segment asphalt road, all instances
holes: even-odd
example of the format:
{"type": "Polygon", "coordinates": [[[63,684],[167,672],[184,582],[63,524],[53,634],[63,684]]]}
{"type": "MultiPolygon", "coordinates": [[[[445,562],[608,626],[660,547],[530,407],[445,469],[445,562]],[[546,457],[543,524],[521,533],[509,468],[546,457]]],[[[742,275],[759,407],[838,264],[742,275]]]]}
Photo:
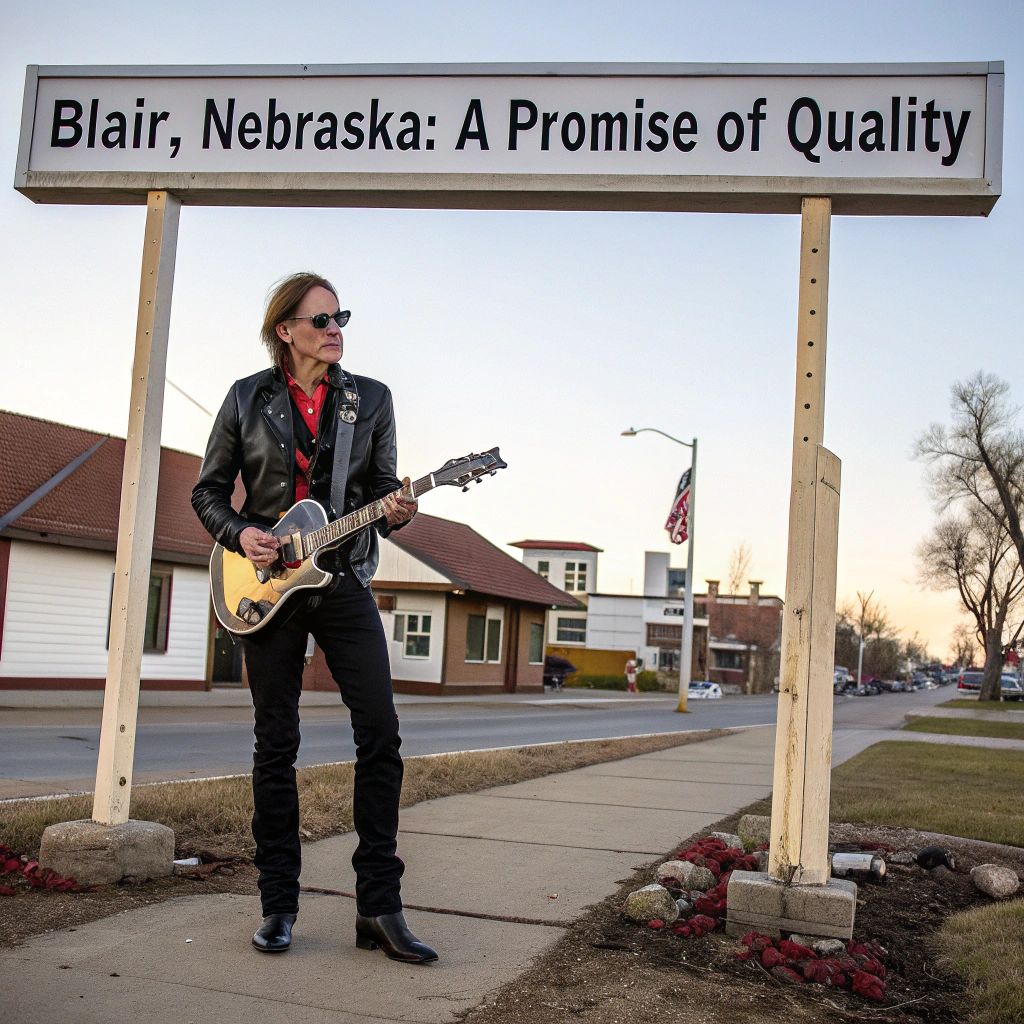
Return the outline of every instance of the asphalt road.
{"type": "MultiPolygon", "coordinates": [[[[768,695],[693,702],[689,716],[675,713],[675,698],[652,697],[600,699],[575,698],[568,693],[531,701],[481,701],[400,703],[403,754],[413,755],[535,743],[714,728],[774,724],[778,698],[768,695]]],[[[171,712],[141,711],[136,744],[135,775],[136,782],[240,773],[251,770],[252,736],[251,709],[181,708],[171,712]]],[[[28,716],[10,712],[0,717],[0,797],[50,792],[63,788],[89,788],[96,766],[99,712],[55,710],[28,716]]],[[[836,700],[835,731],[897,729],[906,710],[950,698],[951,692],[942,691],[836,700]]],[[[304,707],[299,765],[305,765],[354,759],[355,753],[347,712],[341,707],[304,707]]]]}
{"type": "MultiPolygon", "coordinates": [[[[691,715],[677,715],[674,698],[641,699],[637,701],[582,701],[578,703],[420,703],[399,705],[404,755],[414,755],[492,747],[741,725],[766,724],[774,721],[775,701],[772,697],[734,698],[696,704],[691,715]]],[[[140,723],[137,734],[135,766],[136,776],[175,773],[181,778],[251,771],[253,738],[250,712],[239,710],[238,721],[189,721],[140,723]]],[[[95,773],[99,725],[9,725],[0,726],[0,778],[39,782],[84,779],[95,773]]],[[[356,754],[346,709],[342,708],[304,708],[302,714],[299,766],[352,759],[356,754]]],[[[182,709],[176,718],[203,717],[202,709],[182,709]]]]}

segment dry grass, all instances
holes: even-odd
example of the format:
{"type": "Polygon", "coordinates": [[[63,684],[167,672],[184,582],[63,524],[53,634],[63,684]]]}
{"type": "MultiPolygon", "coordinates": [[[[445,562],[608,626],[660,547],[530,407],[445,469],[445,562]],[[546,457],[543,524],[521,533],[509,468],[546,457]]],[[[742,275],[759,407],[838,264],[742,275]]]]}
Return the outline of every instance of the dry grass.
{"type": "Polygon", "coordinates": [[[947,920],[936,938],[940,952],[937,966],[959,975],[968,983],[971,1000],[970,1020],[975,1024],[1022,1024],[1024,1020],[1024,899],[994,904],[956,914],[947,920]]]}
{"type": "MultiPolygon", "coordinates": [[[[726,735],[728,730],[708,731],[532,746],[497,751],[406,758],[401,806],[408,807],[421,801],[503,785],[726,735]]],[[[164,823],[174,830],[178,857],[199,855],[208,860],[251,857],[255,849],[249,827],[253,811],[250,776],[236,778],[151,785],[133,786],[131,812],[134,818],[164,823]]],[[[297,771],[303,838],[315,840],[352,829],[353,763],[307,767],[297,771]]],[[[36,853],[44,829],[50,824],[91,817],[93,797],[84,795],[47,800],[20,801],[0,804],[0,841],[17,852],[36,853]]]]}
{"type": "Polygon", "coordinates": [[[976,736],[1015,739],[1024,739],[1024,723],[1013,721],[993,721],[985,719],[954,719],[934,717],[915,718],[902,728],[907,731],[915,731],[953,735],[976,736]]]}

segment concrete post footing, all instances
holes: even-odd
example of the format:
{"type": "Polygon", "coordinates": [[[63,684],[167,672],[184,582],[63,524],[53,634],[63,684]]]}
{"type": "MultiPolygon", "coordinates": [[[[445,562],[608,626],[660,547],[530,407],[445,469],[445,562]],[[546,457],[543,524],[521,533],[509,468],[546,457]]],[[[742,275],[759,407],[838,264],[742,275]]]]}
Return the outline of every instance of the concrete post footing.
{"type": "Polygon", "coordinates": [[[173,874],[174,832],[164,825],[152,822],[132,820],[116,825],[106,825],[90,819],[59,823],[46,828],[40,843],[39,866],[86,885],[114,884],[123,881],[143,881],[173,874]]]}
{"type": "Polygon", "coordinates": [[[754,931],[775,938],[787,933],[842,939],[852,938],[856,907],[857,885],[845,879],[830,879],[823,885],[787,885],[762,872],[737,871],[732,873],[728,884],[726,934],[735,939],[754,931]]]}

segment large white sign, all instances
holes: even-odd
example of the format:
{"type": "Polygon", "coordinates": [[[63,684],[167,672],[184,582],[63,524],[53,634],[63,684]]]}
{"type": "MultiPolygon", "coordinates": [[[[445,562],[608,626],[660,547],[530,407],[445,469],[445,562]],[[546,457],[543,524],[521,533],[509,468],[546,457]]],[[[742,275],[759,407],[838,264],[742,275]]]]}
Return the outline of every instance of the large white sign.
{"type": "Polygon", "coordinates": [[[986,213],[998,198],[1002,121],[1002,66],[989,64],[811,67],[654,65],[433,67],[165,68],[29,69],[16,187],[36,201],[134,202],[150,188],[167,188],[186,202],[233,204],[436,206],[508,208],[791,210],[807,194],[832,194],[837,213],[986,213]]]}

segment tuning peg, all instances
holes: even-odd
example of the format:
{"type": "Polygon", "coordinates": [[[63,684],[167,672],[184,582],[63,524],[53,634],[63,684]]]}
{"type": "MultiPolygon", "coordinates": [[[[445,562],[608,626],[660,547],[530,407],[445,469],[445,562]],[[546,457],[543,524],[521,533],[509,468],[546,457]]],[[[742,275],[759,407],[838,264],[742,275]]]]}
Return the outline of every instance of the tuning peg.
{"type": "Polygon", "coordinates": [[[464,485],[462,488],[463,493],[464,492],[467,492],[469,489],[468,485],[464,485]]]}
{"type": "Polygon", "coordinates": [[[498,470],[492,470],[487,474],[490,476],[495,476],[497,471],[498,470]]]}

